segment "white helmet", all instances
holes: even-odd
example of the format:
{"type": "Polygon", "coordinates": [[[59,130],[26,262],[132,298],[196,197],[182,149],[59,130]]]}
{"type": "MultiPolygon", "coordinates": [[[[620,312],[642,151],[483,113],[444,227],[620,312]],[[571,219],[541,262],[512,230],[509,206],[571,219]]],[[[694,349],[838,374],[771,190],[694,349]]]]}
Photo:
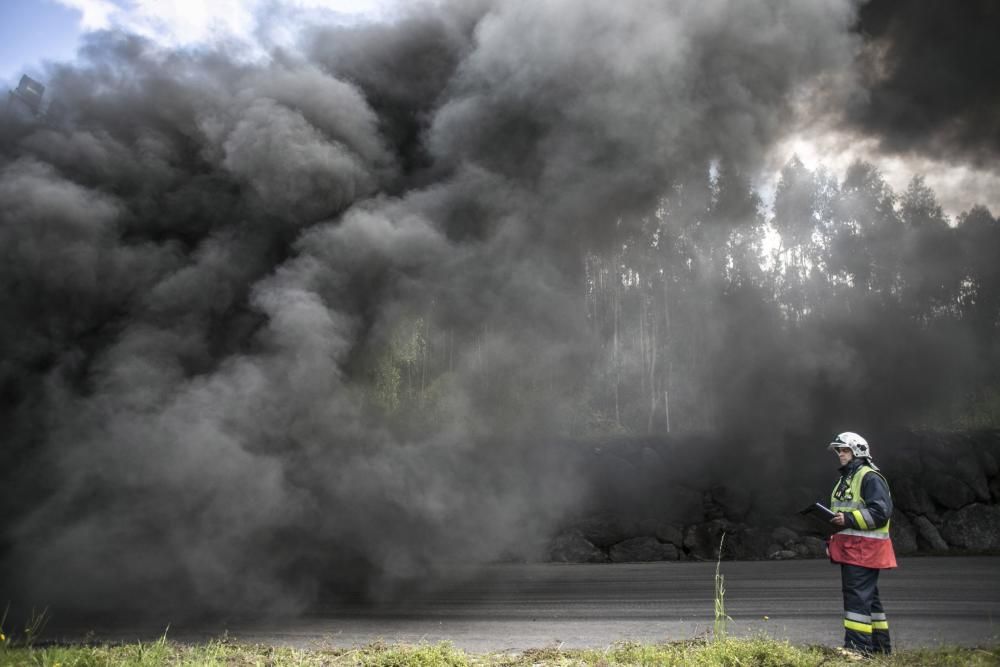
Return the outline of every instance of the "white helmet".
{"type": "Polygon", "coordinates": [[[871,458],[870,450],[867,442],[863,437],[856,433],[852,432],[844,432],[837,435],[835,439],[828,446],[829,449],[845,448],[850,448],[855,458],[871,458]]]}

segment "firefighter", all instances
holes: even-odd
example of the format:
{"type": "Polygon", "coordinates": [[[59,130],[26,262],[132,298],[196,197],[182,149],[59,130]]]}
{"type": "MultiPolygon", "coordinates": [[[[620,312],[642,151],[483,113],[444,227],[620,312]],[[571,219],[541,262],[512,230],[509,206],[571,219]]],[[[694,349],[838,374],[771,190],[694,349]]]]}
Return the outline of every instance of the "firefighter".
{"type": "Polygon", "coordinates": [[[840,564],[844,605],[845,649],[868,655],[874,652],[890,654],[891,647],[888,623],[878,590],[878,578],[881,570],[897,567],[889,527],[893,506],[887,481],[873,462],[867,440],[854,432],[843,432],[828,445],[838,456],[841,476],[832,493],[830,509],[837,514],[830,521],[840,531],[831,536],[829,543],[829,555],[832,562],[840,564]]]}

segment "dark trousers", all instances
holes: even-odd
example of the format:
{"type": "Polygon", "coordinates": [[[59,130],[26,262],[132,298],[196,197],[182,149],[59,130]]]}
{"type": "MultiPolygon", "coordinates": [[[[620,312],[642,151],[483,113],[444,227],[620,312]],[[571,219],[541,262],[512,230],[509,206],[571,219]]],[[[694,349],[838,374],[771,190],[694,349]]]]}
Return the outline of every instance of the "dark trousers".
{"type": "Polygon", "coordinates": [[[887,619],[880,599],[877,585],[879,570],[854,565],[842,564],[842,587],[844,603],[845,648],[859,651],[867,654],[875,652],[887,654],[892,653],[887,619]]]}

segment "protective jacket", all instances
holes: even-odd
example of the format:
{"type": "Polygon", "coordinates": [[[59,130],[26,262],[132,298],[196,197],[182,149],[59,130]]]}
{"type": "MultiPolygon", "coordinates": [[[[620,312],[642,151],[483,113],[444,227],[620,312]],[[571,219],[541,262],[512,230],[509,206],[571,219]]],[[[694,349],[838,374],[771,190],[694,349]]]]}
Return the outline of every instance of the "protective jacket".
{"type": "Polygon", "coordinates": [[[840,468],[841,476],[831,495],[831,509],[836,512],[843,512],[845,517],[845,528],[831,537],[829,544],[830,557],[833,562],[875,569],[895,568],[897,565],[889,533],[890,519],[893,507],[888,485],[884,477],[870,466],[865,459],[854,459],[840,468]]]}

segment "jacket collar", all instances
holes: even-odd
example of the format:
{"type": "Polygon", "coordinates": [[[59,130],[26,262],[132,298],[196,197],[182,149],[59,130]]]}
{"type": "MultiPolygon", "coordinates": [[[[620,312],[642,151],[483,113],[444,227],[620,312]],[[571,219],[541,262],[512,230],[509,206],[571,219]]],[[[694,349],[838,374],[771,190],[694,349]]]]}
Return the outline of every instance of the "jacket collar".
{"type": "Polygon", "coordinates": [[[858,458],[854,458],[843,466],[838,469],[843,477],[847,477],[853,475],[857,470],[859,468],[867,463],[865,459],[858,458]]]}

